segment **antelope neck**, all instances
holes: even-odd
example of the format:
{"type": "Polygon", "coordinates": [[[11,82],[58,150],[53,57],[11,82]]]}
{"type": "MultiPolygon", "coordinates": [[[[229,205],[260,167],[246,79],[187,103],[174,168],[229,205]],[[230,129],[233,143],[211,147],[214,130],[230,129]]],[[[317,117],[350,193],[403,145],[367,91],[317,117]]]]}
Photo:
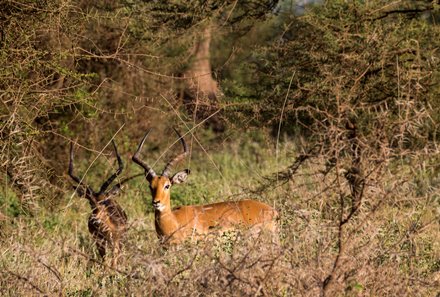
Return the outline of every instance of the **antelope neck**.
{"type": "Polygon", "coordinates": [[[179,224],[175,216],[171,210],[169,206],[167,207],[166,207],[164,211],[155,210],[155,214],[156,228],[160,229],[156,231],[160,234],[162,234],[166,236],[170,236],[174,234],[179,228],[179,224]]]}

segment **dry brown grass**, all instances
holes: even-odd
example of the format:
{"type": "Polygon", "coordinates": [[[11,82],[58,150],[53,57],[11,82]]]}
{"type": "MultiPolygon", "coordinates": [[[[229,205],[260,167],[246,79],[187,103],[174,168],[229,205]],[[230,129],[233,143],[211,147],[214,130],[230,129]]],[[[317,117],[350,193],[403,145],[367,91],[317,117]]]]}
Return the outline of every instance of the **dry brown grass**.
{"type": "MultiPolygon", "coordinates": [[[[276,207],[281,213],[280,245],[276,245],[265,237],[249,238],[246,233],[228,234],[202,242],[190,243],[167,249],[160,246],[155,234],[151,207],[146,213],[145,208],[149,203],[145,181],[139,180],[132,184],[119,199],[129,215],[129,227],[121,264],[116,271],[111,269],[108,261],[100,260],[85,226],[89,209],[85,201],[67,195],[53,213],[43,209],[32,218],[20,217],[2,222],[1,249],[1,294],[5,296],[54,295],[80,296],[103,295],[212,296],[316,296],[322,294],[324,281],[330,274],[334,280],[325,293],[330,296],[385,296],[389,295],[412,296],[435,296],[439,286],[439,257],[437,197],[433,192],[418,193],[420,185],[414,182],[413,168],[396,172],[389,171],[382,176],[383,188],[366,186],[362,204],[356,215],[345,225],[342,235],[343,252],[338,249],[339,191],[349,192],[349,185],[341,175],[341,188],[335,188],[332,182],[338,177],[331,172],[324,177],[325,159],[314,158],[304,162],[292,179],[282,185],[264,187],[259,197],[276,207]],[[335,259],[339,256],[339,263],[334,270],[335,259]]],[[[266,176],[277,167],[270,147],[261,147],[260,152],[264,154],[261,164],[248,165],[247,161],[255,158],[246,148],[230,159],[230,151],[213,154],[213,158],[223,168],[235,160],[239,165],[225,169],[223,179],[207,182],[206,177],[216,168],[197,165],[196,158],[192,162],[196,168],[201,168],[187,188],[182,187],[176,194],[178,202],[184,197],[204,200],[199,185],[212,193],[219,191],[234,194],[229,185],[241,183],[239,197],[253,195],[245,188],[258,188],[256,180],[250,180],[239,174],[245,165],[251,173],[255,170],[266,176]]],[[[287,144],[278,161],[286,163],[293,146],[287,144]]],[[[223,200],[225,196],[214,198],[211,193],[209,200],[223,200]]]]}

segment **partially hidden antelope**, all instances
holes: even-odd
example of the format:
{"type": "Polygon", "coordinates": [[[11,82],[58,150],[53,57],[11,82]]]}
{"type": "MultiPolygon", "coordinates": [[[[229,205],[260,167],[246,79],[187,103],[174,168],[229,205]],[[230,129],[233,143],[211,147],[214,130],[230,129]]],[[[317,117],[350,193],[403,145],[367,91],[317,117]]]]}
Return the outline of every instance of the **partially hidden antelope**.
{"type": "Polygon", "coordinates": [[[277,211],[267,204],[254,200],[228,201],[204,205],[194,205],[182,206],[172,209],[170,200],[171,186],[185,182],[191,171],[188,169],[178,172],[171,176],[170,175],[172,167],[185,158],[188,153],[187,145],[184,139],[175,128],[174,129],[183,147],[183,152],[168,162],[160,175],[157,175],[150,165],[140,159],[140,153],[148,135],[151,129],[145,134],[132,158],[132,160],[145,170],[145,176],[149,184],[152,197],[152,204],[155,210],[155,226],[156,232],[161,242],[166,243],[177,244],[189,238],[196,239],[200,239],[204,235],[213,232],[220,232],[225,231],[239,227],[262,229],[263,228],[275,233],[277,229],[277,225],[275,221],[278,216],[277,211]]]}
{"type": "Polygon", "coordinates": [[[120,256],[121,250],[121,241],[126,231],[127,225],[127,216],[125,212],[116,201],[115,197],[119,192],[123,184],[139,175],[132,176],[121,181],[108,190],[107,189],[116,178],[120,175],[123,170],[123,162],[117,150],[116,144],[113,140],[112,142],[118,164],[118,169],[101,185],[100,190],[96,192],[87,184],[74,174],[74,154],[73,150],[74,146],[72,141],[70,148],[70,156],[68,174],[77,185],[74,186],[75,191],[80,197],[84,197],[89,201],[92,212],[88,219],[88,228],[96,244],[99,254],[103,259],[106,255],[106,249],[110,247],[113,251],[113,257],[111,261],[111,267],[115,267],[120,256]]]}

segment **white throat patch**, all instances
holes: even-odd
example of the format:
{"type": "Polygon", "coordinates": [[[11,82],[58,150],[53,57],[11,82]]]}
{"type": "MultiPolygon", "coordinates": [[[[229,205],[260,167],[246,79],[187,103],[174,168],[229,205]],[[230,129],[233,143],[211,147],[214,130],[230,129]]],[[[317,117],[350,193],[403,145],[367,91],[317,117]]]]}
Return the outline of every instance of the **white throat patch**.
{"type": "Polygon", "coordinates": [[[165,205],[161,203],[156,203],[152,205],[154,206],[153,207],[161,212],[165,209],[165,205]]]}

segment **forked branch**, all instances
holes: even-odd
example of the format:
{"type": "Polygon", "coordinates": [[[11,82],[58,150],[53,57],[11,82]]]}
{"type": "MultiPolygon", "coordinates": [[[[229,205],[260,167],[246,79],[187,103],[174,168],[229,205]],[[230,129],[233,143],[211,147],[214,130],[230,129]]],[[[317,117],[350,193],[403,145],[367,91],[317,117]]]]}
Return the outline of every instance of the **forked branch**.
{"type": "Polygon", "coordinates": [[[331,272],[326,276],[322,282],[321,293],[322,297],[326,296],[335,279],[337,278],[338,271],[341,265],[341,257],[345,254],[347,242],[343,241],[345,228],[344,227],[353,217],[356,214],[360,207],[364,190],[365,182],[365,178],[363,175],[361,166],[362,158],[361,149],[358,138],[356,125],[349,120],[347,123],[346,128],[348,132],[347,139],[350,144],[351,162],[351,168],[346,172],[345,177],[349,183],[351,195],[351,208],[348,215],[344,216],[344,197],[341,196],[340,203],[340,217],[338,225],[338,237],[337,242],[338,252],[334,261],[331,272]]]}

